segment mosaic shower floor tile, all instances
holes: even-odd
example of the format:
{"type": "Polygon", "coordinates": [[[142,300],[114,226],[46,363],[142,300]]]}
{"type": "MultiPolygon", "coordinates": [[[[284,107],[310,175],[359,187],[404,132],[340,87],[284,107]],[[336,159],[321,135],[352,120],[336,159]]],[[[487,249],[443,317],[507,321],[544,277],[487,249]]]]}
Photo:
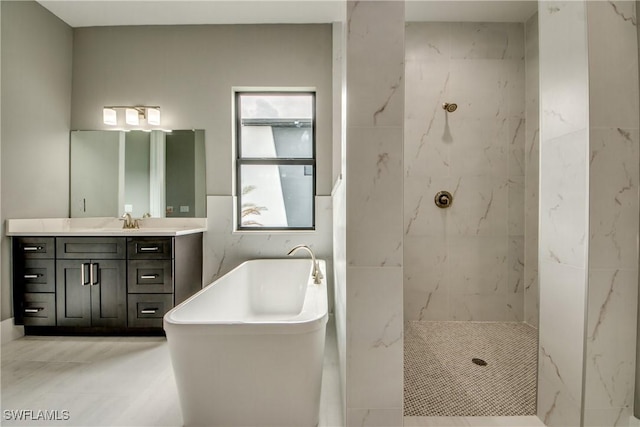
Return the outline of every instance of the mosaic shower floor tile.
{"type": "Polygon", "coordinates": [[[405,324],[404,357],[404,416],[521,416],[534,415],[536,411],[537,335],[537,330],[523,323],[499,322],[458,322],[410,321],[405,324]]]}

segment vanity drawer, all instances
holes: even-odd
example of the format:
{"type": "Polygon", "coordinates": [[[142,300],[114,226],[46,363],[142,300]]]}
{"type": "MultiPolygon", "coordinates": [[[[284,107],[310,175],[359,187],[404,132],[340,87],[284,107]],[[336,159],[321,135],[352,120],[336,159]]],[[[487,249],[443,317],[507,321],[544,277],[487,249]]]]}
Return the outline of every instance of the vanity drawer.
{"type": "Polygon", "coordinates": [[[25,293],[24,295],[23,310],[23,320],[25,326],[56,326],[55,305],[55,293],[25,293]]]}
{"type": "Polygon", "coordinates": [[[18,286],[21,286],[24,292],[55,292],[55,259],[26,259],[23,264],[16,268],[15,277],[18,286]]]}
{"type": "Polygon", "coordinates": [[[172,237],[136,237],[136,238],[127,238],[127,250],[129,259],[173,259],[173,241],[172,237]]]}
{"type": "Polygon", "coordinates": [[[157,327],[162,328],[163,324],[163,317],[173,306],[173,294],[128,294],[128,327],[157,327]]]}
{"type": "Polygon", "coordinates": [[[172,260],[132,260],[128,262],[128,293],[173,293],[172,260]]]}
{"type": "Polygon", "coordinates": [[[126,242],[124,237],[65,237],[57,239],[57,259],[126,259],[126,242]]]}
{"type": "Polygon", "coordinates": [[[51,237],[23,237],[14,239],[14,257],[21,257],[25,259],[51,259],[55,258],[55,238],[51,237]]]}

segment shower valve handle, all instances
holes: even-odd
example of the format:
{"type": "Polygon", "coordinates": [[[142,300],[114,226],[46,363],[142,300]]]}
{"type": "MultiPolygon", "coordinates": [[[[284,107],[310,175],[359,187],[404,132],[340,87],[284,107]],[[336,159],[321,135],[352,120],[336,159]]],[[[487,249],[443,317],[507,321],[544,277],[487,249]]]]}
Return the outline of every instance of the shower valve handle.
{"type": "Polygon", "coordinates": [[[437,207],[442,208],[442,209],[450,207],[453,199],[453,197],[450,192],[444,191],[439,191],[435,196],[434,200],[437,207]]]}

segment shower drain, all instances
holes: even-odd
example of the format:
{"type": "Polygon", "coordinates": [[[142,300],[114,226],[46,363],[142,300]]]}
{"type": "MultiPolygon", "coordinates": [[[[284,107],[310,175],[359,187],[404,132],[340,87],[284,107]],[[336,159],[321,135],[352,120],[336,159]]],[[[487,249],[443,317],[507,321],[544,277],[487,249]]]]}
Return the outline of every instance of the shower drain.
{"type": "Polygon", "coordinates": [[[486,366],[487,364],[488,363],[484,360],[479,358],[472,358],[472,362],[477,365],[482,366],[486,366]]]}

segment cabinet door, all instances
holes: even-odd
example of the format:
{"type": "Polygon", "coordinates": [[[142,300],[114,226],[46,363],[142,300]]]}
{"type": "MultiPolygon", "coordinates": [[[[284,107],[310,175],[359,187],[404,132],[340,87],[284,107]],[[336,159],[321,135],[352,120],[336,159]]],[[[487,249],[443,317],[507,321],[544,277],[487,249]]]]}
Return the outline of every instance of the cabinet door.
{"type": "Polygon", "coordinates": [[[90,260],[58,260],[56,266],[56,314],[58,326],[68,326],[87,327],[91,326],[91,292],[89,268],[90,264],[90,260]]]}
{"type": "Polygon", "coordinates": [[[90,277],[91,285],[91,326],[108,327],[125,327],[127,323],[126,296],[126,261],[122,260],[91,260],[91,267],[90,277]]]}

